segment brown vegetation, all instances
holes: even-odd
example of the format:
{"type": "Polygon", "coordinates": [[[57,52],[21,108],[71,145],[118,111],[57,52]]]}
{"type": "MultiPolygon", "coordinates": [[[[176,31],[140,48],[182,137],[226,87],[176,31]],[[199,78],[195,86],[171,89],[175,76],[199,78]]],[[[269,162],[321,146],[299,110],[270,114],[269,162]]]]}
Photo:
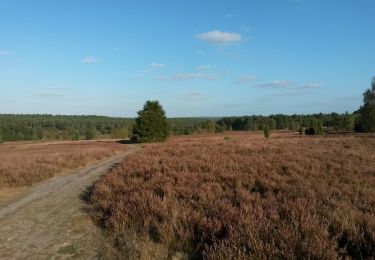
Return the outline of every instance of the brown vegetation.
{"type": "Polygon", "coordinates": [[[27,186],[45,179],[65,170],[73,169],[84,166],[90,162],[108,157],[124,149],[123,145],[111,142],[103,142],[93,141],[89,142],[81,141],[79,142],[63,142],[35,143],[31,142],[27,143],[8,143],[0,145],[0,188],[27,186]]]}
{"type": "Polygon", "coordinates": [[[267,140],[259,133],[222,134],[175,138],[166,143],[147,146],[144,150],[130,156],[97,183],[92,194],[93,216],[96,222],[107,229],[113,237],[113,245],[123,258],[146,258],[165,259],[178,256],[196,259],[334,259],[346,257],[360,259],[373,258],[375,254],[375,136],[356,135],[315,137],[307,137],[284,133],[275,133],[267,140]]]}

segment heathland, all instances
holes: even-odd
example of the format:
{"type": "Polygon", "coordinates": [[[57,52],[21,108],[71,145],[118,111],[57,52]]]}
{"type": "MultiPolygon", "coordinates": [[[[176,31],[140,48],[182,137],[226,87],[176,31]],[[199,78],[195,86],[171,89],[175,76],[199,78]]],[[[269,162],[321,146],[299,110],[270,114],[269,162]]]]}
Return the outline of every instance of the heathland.
{"type": "Polygon", "coordinates": [[[112,257],[132,259],[166,259],[174,257],[200,259],[331,259],[344,258],[363,259],[375,257],[375,155],[373,151],[375,144],[375,136],[370,134],[351,134],[343,135],[307,136],[292,132],[275,132],[266,140],[261,133],[247,132],[226,132],[215,134],[203,134],[175,137],[164,143],[145,145],[143,149],[129,156],[117,167],[113,169],[95,185],[91,198],[93,208],[92,215],[95,222],[106,230],[112,239],[112,257]]]}
{"type": "Polygon", "coordinates": [[[67,141],[65,142],[11,142],[0,145],[0,156],[1,160],[0,167],[0,192],[2,188],[29,186],[35,183],[66,171],[84,166],[95,161],[103,159],[124,151],[124,145],[111,141],[79,141],[75,142],[67,141]]]}

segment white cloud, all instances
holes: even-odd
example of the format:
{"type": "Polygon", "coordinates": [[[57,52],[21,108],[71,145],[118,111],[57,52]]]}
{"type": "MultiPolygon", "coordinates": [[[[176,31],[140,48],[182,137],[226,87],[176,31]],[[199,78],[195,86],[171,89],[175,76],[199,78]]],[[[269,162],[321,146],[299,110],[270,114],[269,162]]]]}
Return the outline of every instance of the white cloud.
{"type": "Polygon", "coordinates": [[[230,43],[239,42],[242,40],[242,36],[240,34],[236,33],[228,32],[224,32],[217,30],[213,31],[212,31],[204,33],[198,34],[198,39],[209,42],[214,43],[221,44],[226,43],[230,43]]]}
{"type": "Polygon", "coordinates": [[[202,66],[199,66],[194,69],[201,71],[208,70],[211,68],[211,65],[206,65],[202,66]]]}
{"type": "Polygon", "coordinates": [[[252,75],[244,75],[242,76],[241,76],[239,80],[236,82],[239,84],[244,84],[248,83],[253,82],[256,80],[256,77],[252,75]]]}
{"type": "Polygon", "coordinates": [[[159,68],[164,68],[166,65],[165,64],[157,63],[154,62],[154,63],[149,64],[149,66],[156,69],[159,68]]]}
{"type": "Polygon", "coordinates": [[[158,76],[154,79],[156,80],[163,81],[180,81],[192,79],[199,79],[214,80],[218,80],[219,78],[219,76],[214,74],[206,73],[182,73],[178,74],[170,76],[158,76]]]}
{"type": "Polygon", "coordinates": [[[86,64],[90,64],[97,63],[98,61],[98,59],[94,56],[87,56],[83,58],[82,58],[81,62],[86,64]]]}
{"type": "Polygon", "coordinates": [[[0,56],[6,56],[11,55],[11,52],[4,50],[0,50],[0,56]]]}

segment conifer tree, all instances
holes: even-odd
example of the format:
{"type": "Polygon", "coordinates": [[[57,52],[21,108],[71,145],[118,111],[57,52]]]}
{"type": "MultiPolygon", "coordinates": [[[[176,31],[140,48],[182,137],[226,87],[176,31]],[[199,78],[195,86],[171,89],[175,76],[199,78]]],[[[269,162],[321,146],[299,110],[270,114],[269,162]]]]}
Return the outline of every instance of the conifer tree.
{"type": "Polygon", "coordinates": [[[136,123],[134,127],[133,132],[132,140],[135,142],[154,142],[163,141],[167,139],[169,135],[169,127],[165,113],[162,107],[158,101],[147,101],[144,106],[143,109],[138,112],[138,116],[136,119],[136,123]]]}

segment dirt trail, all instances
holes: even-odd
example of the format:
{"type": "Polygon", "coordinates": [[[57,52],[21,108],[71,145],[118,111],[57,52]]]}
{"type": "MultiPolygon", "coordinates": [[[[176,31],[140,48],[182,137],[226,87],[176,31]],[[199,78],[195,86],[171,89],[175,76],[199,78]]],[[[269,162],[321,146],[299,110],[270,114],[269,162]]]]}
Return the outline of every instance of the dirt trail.
{"type": "Polygon", "coordinates": [[[100,248],[103,241],[100,230],[95,226],[88,215],[88,207],[86,200],[92,185],[103,174],[120,162],[125,156],[133,151],[135,147],[131,147],[127,153],[115,156],[77,171],[67,176],[60,176],[52,178],[34,187],[22,198],[15,202],[0,208],[0,259],[63,259],[67,258],[88,259],[99,259],[100,248]]]}

